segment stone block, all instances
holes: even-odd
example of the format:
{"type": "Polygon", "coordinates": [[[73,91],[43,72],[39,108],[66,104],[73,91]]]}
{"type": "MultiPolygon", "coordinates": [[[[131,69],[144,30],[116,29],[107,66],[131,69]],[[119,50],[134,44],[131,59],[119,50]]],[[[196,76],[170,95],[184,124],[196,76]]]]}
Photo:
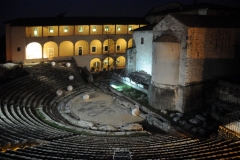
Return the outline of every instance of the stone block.
{"type": "Polygon", "coordinates": [[[180,121],[180,118],[178,117],[174,117],[173,120],[176,124],[177,123],[180,121]]]}
{"type": "Polygon", "coordinates": [[[187,124],[186,120],[180,120],[179,123],[181,126],[185,126],[183,125],[187,124]]]}
{"type": "Polygon", "coordinates": [[[142,131],[143,129],[142,125],[141,125],[137,123],[131,123],[133,124],[128,124],[125,126],[121,127],[122,130],[133,131],[142,131]]]}
{"type": "Polygon", "coordinates": [[[201,128],[200,127],[199,132],[202,136],[205,136],[207,133],[208,132],[204,129],[201,128]]]}
{"type": "Polygon", "coordinates": [[[207,119],[203,116],[198,114],[198,115],[195,116],[195,118],[203,121],[204,123],[206,120],[207,119]]]}
{"type": "Polygon", "coordinates": [[[176,116],[181,118],[182,116],[183,118],[183,114],[181,113],[176,113],[176,116]]]}
{"type": "Polygon", "coordinates": [[[171,113],[170,116],[171,118],[176,117],[176,114],[175,113],[171,113]]]}
{"type": "Polygon", "coordinates": [[[202,125],[202,121],[198,119],[194,118],[192,119],[190,119],[189,122],[190,123],[196,126],[200,125],[201,123],[202,125]]]}
{"type": "Polygon", "coordinates": [[[190,131],[193,127],[193,125],[188,123],[184,125],[184,128],[188,131],[190,131]]]}
{"type": "Polygon", "coordinates": [[[198,133],[199,129],[195,127],[193,127],[191,131],[191,133],[195,134],[198,133]]]}

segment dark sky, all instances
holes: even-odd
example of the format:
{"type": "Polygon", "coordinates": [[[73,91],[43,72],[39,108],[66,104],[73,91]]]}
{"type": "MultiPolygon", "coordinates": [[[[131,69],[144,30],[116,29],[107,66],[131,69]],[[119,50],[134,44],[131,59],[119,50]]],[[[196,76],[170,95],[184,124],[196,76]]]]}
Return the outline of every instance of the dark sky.
{"type": "MultiPolygon", "coordinates": [[[[0,0],[0,35],[4,35],[5,29],[3,23],[8,20],[11,20],[16,18],[35,17],[44,17],[55,16],[61,13],[66,12],[65,17],[82,16],[129,16],[134,17],[139,16],[143,16],[153,7],[168,3],[173,1],[173,0],[0,0]]],[[[226,5],[238,7],[240,8],[240,0],[198,0],[198,2],[205,2],[226,5]]],[[[176,2],[184,4],[192,4],[194,0],[174,0],[176,2]]]]}

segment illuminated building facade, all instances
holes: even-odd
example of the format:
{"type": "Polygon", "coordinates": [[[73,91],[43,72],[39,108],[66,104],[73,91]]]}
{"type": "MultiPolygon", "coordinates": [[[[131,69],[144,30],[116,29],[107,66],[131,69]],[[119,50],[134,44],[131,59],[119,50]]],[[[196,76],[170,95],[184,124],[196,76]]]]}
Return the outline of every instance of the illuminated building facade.
{"type": "Polygon", "coordinates": [[[99,70],[110,67],[111,68],[125,68],[125,57],[126,49],[132,46],[132,30],[143,26],[147,24],[143,18],[123,17],[74,17],[49,17],[47,18],[21,18],[6,22],[6,53],[7,61],[11,60],[16,63],[23,62],[37,62],[74,57],[79,66],[87,66],[88,69],[99,70]]]}

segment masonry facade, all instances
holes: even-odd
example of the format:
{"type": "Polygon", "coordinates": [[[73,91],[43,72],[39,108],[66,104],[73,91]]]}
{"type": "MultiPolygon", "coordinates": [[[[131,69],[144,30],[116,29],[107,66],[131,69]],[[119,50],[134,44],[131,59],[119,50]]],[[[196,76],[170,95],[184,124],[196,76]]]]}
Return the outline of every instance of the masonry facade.
{"type": "Polygon", "coordinates": [[[158,109],[170,109],[185,112],[201,107],[203,96],[203,89],[206,81],[223,76],[231,75],[240,73],[237,69],[239,66],[239,41],[240,27],[238,23],[234,23],[234,18],[229,18],[193,15],[183,15],[177,14],[175,15],[168,15],[153,28],[153,50],[152,73],[152,78],[149,93],[149,101],[152,106],[158,109]],[[214,20],[214,23],[206,23],[214,20]]]}

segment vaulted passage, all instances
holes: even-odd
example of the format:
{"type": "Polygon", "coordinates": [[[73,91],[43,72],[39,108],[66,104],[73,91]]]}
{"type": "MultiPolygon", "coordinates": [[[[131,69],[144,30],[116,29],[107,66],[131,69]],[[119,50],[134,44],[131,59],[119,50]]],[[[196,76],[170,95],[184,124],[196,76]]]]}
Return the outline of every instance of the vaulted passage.
{"type": "Polygon", "coordinates": [[[36,42],[31,42],[33,43],[29,43],[26,48],[26,59],[35,59],[42,58],[42,46],[40,44],[36,42]]]}

